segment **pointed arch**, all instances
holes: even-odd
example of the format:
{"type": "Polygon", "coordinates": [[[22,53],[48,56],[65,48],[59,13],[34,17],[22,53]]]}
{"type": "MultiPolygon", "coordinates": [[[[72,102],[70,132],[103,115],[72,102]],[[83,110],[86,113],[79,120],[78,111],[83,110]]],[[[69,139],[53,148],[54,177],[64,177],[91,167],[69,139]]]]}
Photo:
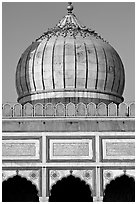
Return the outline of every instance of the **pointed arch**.
{"type": "Polygon", "coordinates": [[[15,105],[14,103],[13,110],[13,116],[16,117],[21,117],[22,115],[22,105],[18,103],[16,103],[15,105]]]}
{"type": "Polygon", "coordinates": [[[87,115],[90,116],[96,116],[96,107],[95,103],[90,102],[87,106],[87,115]]]}
{"type": "Polygon", "coordinates": [[[72,175],[68,175],[70,176],[64,177],[60,180],[58,180],[56,184],[53,185],[51,190],[49,198],[49,202],[93,202],[92,192],[91,191],[90,187],[85,181],[80,179],[81,178],[75,177],[72,175]]]}
{"type": "Polygon", "coordinates": [[[96,112],[97,116],[107,116],[108,115],[107,112],[107,107],[105,103],[102,102],[98,104],[97,107],[96,112]]]}
{"type": "Polygon", "coordinates": [[[36,117],[40,116],[39,117],[43,116],[43,110],[44,108],[42,103],[38,103],[34,105],[34,116],[38,116],[36,117]]]}
{"type": "Polygon", "coordinates": [[[23,116],[28,117],[33,117],[33,105],[29,103],[26,103],[23,107],[23,116]]]}
{"type": "Polygon", "coordinates": [[[2,116],[5,117],[12,117],[12,107],[9,103],[5,103],[4,105],[3,103],[2,110],[2,116]]]}
{"type": "Polygon", "coordinates": [[[117,116],[117,104],[116,104],[112,102],[112,104],[111,102],[108,106],[108,116],[115,116],[113,117],[117,116]]]}
{"type": "Polygon", "coordinates": [[[107,183],[106,188],[104,192],[103,202],[134,202],[135,200],[135,182],[133,177],[129,177],[129,176],[124,174],[123,176],[117,177],[108,184],[107,183]]]}
{"type": "Polygon", "coordinates": [[[87,115],[86,110],[86,105],[83,103],[81,102],[77,104],[76,109],[76,115],[79,116],[86,116],[87,115]]]}
{"type": "Polygon", "coordinates": [[[119,104],[118,115],[119,116],[124,117],[128,116],[128,105],[127,104],[123,102],[124,103],[119,104]]]}
{"type": "Polygon", "coordinates": [[[56,110],[56,116],[65,116],[65,105],[63,103],[59,102],[56,106],[55,108],[56,110]]]}
{"type": "Polygon", "coordinates": [[[129,116],[131,117],[135,117],[135,102],[131,103],[129,105],[129,116]]]}
{"type": "Polygon", "coordinates": [[[50,116],[48,117],[55,116],[55,108],[53,104],[51,103],[47,103],[45,106],[45,116],[50,116]]]}
{"type": "Polygon", "coordinates": [[[71,102],[67,104],[66,107],[66,115],[69,116],[75,116],[76,115],[76,111],[75,104],[71,102]]]}

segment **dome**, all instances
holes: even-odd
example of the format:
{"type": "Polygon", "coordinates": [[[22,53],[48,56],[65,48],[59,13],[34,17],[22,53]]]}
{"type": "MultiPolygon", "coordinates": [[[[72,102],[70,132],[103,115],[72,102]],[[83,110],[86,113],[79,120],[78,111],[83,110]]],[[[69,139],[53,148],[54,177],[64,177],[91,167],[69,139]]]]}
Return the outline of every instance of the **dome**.
{"type": "Polygon", "coordinates": [[[22,55],[18,63],[16,73],[16,85],[18,96],[18,102],[22,104],[29,102],[34,104],[39,102],[43,103],[48,102],[54,102],[52,103],[62,102],[66,103],[71,101],[75,103],[80,102],[88,103],[93,102],[97,104],[100,102],[104,102],[108,105],[111,101],[118,104],[123,101],[122,93],[123,94],[125,79],[124,68],[121,60],[118,54],[114,48],[93,30],[81,25],[76,17],[72,12],[73,6],[69,4],[67,14],[54,28],[50,29],[29,46],[22,55]]]}

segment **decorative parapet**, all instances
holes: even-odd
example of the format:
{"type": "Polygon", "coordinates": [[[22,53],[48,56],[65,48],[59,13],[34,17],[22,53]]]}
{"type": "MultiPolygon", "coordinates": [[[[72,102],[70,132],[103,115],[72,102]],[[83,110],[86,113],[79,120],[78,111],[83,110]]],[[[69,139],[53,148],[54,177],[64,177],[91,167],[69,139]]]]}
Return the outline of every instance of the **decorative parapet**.
{"type": "Polygon", "coordinates": [[[93,103],[85,104],[80,102],[77,105],[70,102],[66,105],[61,103],[54,105],[52,103],[42,104],[38,103],[34,105],[28,103],[24,105],[17,103],[13,105],[12,105],[8,103],[2,105],[2,117],[5,118],[9,118],[28,117],[135,117],[135,104],[134,102],[127,105],[126,103],[122,103],[118,105],[114,103],[110,103],[108,106],[102,102],[97,105],[93,103]]]}

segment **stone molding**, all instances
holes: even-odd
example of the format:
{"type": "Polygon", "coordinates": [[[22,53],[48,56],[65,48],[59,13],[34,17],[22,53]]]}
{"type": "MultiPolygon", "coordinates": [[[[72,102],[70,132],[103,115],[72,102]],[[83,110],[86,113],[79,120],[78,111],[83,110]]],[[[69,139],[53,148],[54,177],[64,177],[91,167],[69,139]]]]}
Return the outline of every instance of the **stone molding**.
{"type": "Polygon", "coordinates": [[[129,104],[129,105],[125,103],[124,102],[118,105],[114,103],[110,103],[109,106],[102,102],[97,105],[93,103],[85,104],[81,102],[77,104],[71,102],[67,104],[59,103],[55,104],[51,103],[45,103],[47,104],[38,103],[33,105],[29,103],[27,103],[24,105],[22,105],[18,103],[12,105],[8,103],[3,104],[2,109],[2,117],[5,118],[10,118],[29,117],[83,117],[131,117],[135,117],[135,104],[134,102],[129,104]]]}

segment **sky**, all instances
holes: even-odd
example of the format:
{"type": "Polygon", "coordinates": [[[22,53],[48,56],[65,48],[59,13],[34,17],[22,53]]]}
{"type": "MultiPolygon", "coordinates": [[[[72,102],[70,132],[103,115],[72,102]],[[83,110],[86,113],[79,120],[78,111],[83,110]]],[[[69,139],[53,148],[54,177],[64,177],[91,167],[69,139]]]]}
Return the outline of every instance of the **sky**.
{"type": "MultiPolygon", "coordinates": [[[[3,2],[2,5],[2,103],[7,103],[5,102],[13,103],[17,102],[17,96],[15,84],[15,76],[17,64],[21,55],[29,45],[50,28],[54,27],[67,13],[67,2],[3,2]]],[[[123,96],[125,100],[125,102],[129,103],[135,101],[135,6],[134,2],[73,2],[74,9],[73,11],[82,24],[90,28],[94,29],[98,33],[115,48],[123,62],[125,70],[125,88],[123,96]]]]}

